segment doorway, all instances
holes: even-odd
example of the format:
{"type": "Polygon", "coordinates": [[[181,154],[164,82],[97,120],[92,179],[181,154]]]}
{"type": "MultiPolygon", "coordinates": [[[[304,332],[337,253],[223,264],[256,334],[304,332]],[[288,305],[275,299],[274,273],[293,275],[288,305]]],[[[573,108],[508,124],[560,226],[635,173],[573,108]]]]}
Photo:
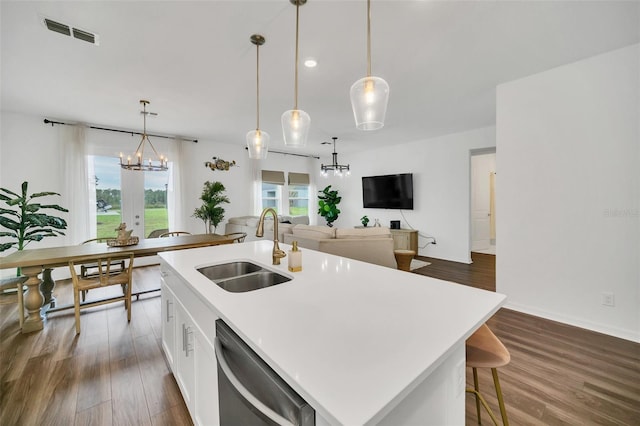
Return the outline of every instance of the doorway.
{"type": "Polygon", "coordinates": [[[167,190],[169,179],[169,171],[161,171],[146,172],[124,170],[120,166],[118,157],[90,156],[89,166],[92,186],[90,191],[92,226],[92,234],[99,238],[109,238],[115,236],[115,228],[122,222],[127,223],[127,229],[133,229],[133,235],[144,238],[156,229],[168,229],[167,190]]]}
{"type": "Polygon", "coordinates": [[[495,148],[479,150],[472,150],[470,165],[471,189],[470,212],[471,224],[470,231],[471,251],[488,254],[496,254],[496,225],[495,202],[496,180],[496,152],[495,148]]]}

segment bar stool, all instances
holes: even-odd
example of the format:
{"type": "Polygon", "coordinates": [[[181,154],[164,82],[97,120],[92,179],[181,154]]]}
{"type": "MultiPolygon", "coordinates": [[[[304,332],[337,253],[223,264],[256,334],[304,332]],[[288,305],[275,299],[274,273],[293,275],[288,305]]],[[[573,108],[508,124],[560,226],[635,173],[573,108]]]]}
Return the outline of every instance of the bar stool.
{"type": "Polygon", "coordinates": [[[394,254],[397,264],[397,269],[405,271],[410,271],[410,265],[412,260],[416,254],[416,252],[412,250],[402,250],[398,249],[394,250],[394,254]]]}
{"type": "Polygon", "coordinates": [[[479,391],[477,368],[491,368],[495,388],[503,423],[504,426],[508,426],[508,421],[502,393],[498,377],[497,368],[506,365],[510,362],[510,354],[506,348],[502,343],[493,333],[485,323],[466,340],[466,365],[473,368],[474,389],[467,388],[466,392],[475,394],[478,423],[481,424],[480,407],[481,403],[488,413],[495,425],[498,425],[497,419],[492,411],[479,391]]]}

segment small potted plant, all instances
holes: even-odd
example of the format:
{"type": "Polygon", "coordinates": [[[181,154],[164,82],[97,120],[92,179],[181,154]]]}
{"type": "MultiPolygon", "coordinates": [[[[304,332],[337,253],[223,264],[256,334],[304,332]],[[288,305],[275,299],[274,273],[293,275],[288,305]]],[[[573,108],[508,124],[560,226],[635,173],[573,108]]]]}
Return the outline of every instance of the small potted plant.
{"type": "Polygon", "coordinates": [[[369,220],[368,216],[366,215],[364,215],[360,220],[363,226],[366,227],[368,226],[369,220]]]}

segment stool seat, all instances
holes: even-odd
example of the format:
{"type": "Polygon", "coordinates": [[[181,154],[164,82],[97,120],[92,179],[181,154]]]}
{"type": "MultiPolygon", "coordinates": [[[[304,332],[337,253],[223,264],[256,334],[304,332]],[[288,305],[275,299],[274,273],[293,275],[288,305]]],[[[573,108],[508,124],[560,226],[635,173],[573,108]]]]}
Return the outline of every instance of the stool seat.
{"type": "Polygon", "coordinates": [[[467,391],[474,394],[476,398],[476,407],[478,419],[478,423],[481,424],[481,414],[480,405],[484,406],[489,415],[496,426],[498,425],[497,419],[486,402],[483,396],[480,394],[477,368],[490,368],[492,373],[497,398],[504,426],[508,426],[509,424],[498,375],[497,368],[504,366],[510,362],[510,355],[507,349],[489,328],[486,324],[483,324],[466,340],[466,365],[473,368],[474,389],[468,388],[467,391]]]}
{"type": "Polygon", "coordinates": [[[466,362],[467,366],[477,368],[495,368],[507,365],[510,361],[510,354],[506,348],[502,343],[488,327],[485,323],[466,341],[466,362]]]}
{"type": "Polygon", "coordinates": [[[411,250],[396,249],[398,250],[394,250],[394,254],[397,264],[397,269],[405,271],[410,271],[410,267],[411,261],[415,256],[417,252],[411,250]]]}

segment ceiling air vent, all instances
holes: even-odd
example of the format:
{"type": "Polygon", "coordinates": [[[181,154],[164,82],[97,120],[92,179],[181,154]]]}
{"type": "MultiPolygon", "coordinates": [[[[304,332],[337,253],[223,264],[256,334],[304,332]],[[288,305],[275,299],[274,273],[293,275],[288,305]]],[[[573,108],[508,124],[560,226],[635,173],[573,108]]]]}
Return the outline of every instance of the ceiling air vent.
{"type": "Polygon", "coordinates": [[[64,24],[45,18],[44,20],[47,28],[52,31],[69,36],[70,36],[70,27],[64,24]]]}
{"type": "Polygon", "coordinates": [[[96,44],[96,38],[95,34],[80,30],[76,28],[73,28],[73,36],[77,39],[85,41],[94,44],[96,44]]]}
{"type": "Polygon", "coordinates": [[[94,45],[99,45],[99,36],[94,33],[79,29],[70,25],[64,24],[45,17],[41,17],[45,25],[49,30],[68,36],[72,36],[76,39],[88,42],[94,45]]]}

